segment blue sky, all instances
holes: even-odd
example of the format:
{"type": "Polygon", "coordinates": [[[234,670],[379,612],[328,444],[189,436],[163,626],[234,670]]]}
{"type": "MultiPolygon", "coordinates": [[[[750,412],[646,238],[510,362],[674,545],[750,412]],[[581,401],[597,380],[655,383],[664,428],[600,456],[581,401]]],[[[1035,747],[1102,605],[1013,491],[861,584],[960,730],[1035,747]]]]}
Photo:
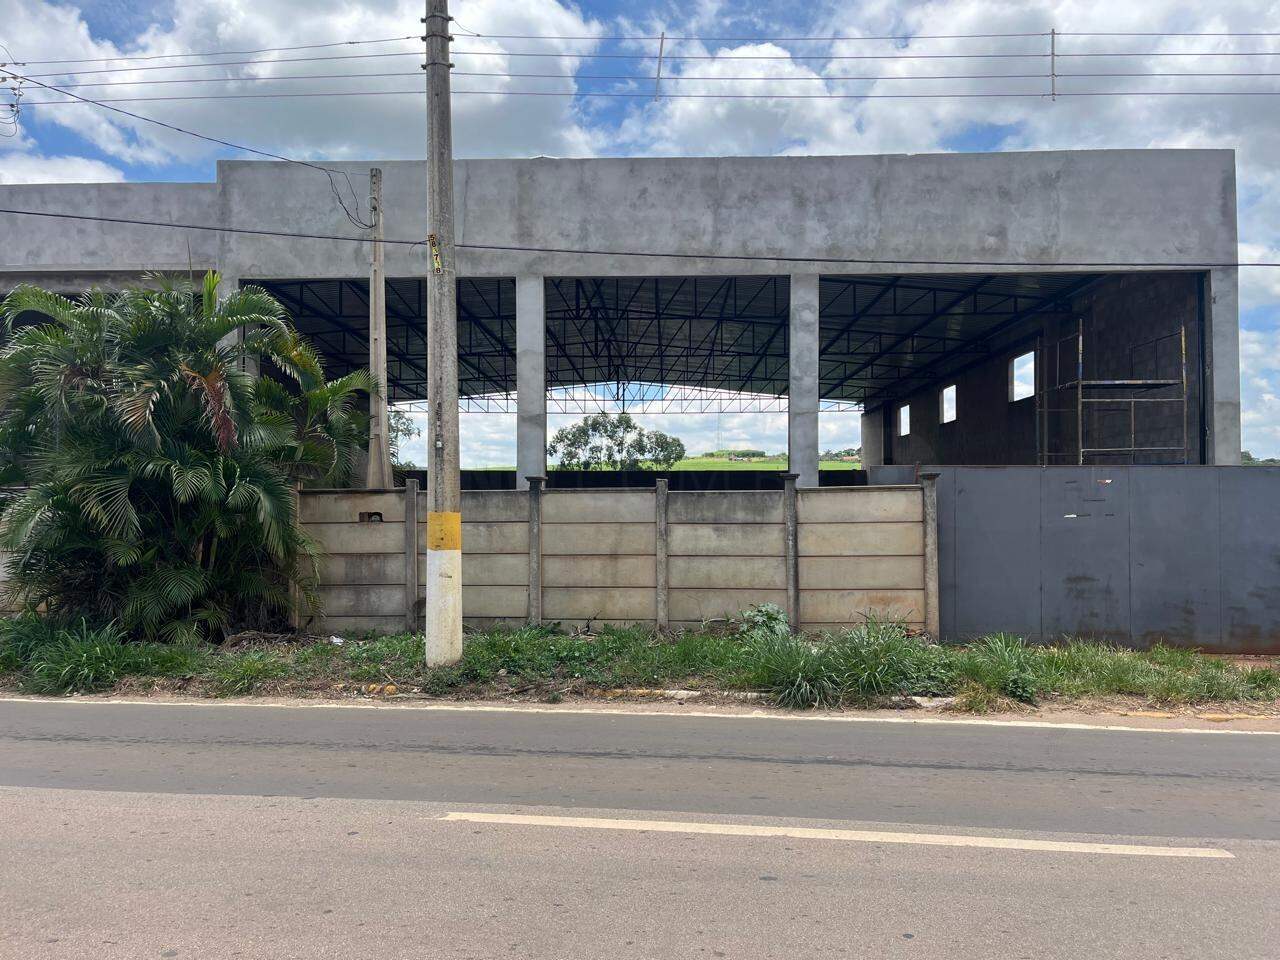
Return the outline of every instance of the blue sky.
{"type": "MultiPolygon", "coordinates": [[[[545,73],[546,78],[456,77],[455,89],[651,92],[653,62],[619,59],[620,55],[656,53],[651,41],[495,39],[496,34],[566,37],[658,36],[732,39],[668,41],[666,54],[710,59],[665,61],[666,88],[688,92],[789,90],[872,93],[990,91],[992,80],[903,81],[904,74],[930,72],[1036,72],[1036,61],[936,61],[842,61],[829,58],[854,52],[1016,53],[1041,51],[1042,39],[923,39],[937,35],[1092,31],[1177,32],[1280,32],[1280,9],[1273,0],[1151,0],[1121,6],[1107,0],[681,0],[519,0],[453,0],[458,73],[545,73]],[[915,36],[911,42],[845,44],[777,38],[892,35],[915,36]],[[852,83],[838,78],[855,74],[899,78],[852,83]],[[536,59],[512,56],[520,50],[553,54],[536,59]],[[633,80],[598,79],[601,74],[629,74],[633,80]],[[573,53],[612,54],[592,61],[573,53]]],[[[1280,260],[1280,112],[1273,97],[1123,97],[1059,99],[735,101],[512,96],[501,93],[455,97],[455,139],[459,156],[812,154],[1138,147],[1229,147],[1237,150],[1242,259],[1280,260]]],[[[0,0],[0,39],[19,61],[256,48],[409,35],[419,31],[419,0],[87,0],[0,0]]],[[[155,102],[125,105],[128,109],[288,156],[347,159],[416,157],[424,138],[419,99],[410,95],[361,98],[155,102]]],[[[67,180],[210,180],[216,159],[231,152],[78,106],[25,108],[19,136],[0,140],[0,182],[67,180]]],[[[1280,270],[1244,269],[1241,290],[1244,445],[1258,455],[1280,455],[1280,270]]],[[[276,77],[313,73],[405,73],[403,77],[81,88],[89,97],[205,93],[211,90],[400,89],[416,87],[416,55],[84,76],[50,82],[117,82],[193,76],[276,77]]],[[[1143,55],[1066,63],[1062,72],[1101,62],[1119,72],[1280,70],[1278,38],[1062,38],[1060,51],[1126,52],[1143,55]],[[1277,52],[1275,59],[1153,55],[1245,52],[1277,52]]],[[[785,416],[729,414],[654,418],[699,451],[723,442],[779,449],[785,446],[785,416]]],[[[469,415],[465,459],[472,465],[512,462],[514,423],[503,415],[469,415]]],[[[1121,82],[1129,89],[1280,89],[1280,79],[1156,79],[1076,81],[1082,90],[1121,82]]],[[[840,447],[857,444],[857,416],[832,414],[823,417],[823,445],[840,447]]],[[[996,81],[998,88],[1040,91],[1040,79],[996,81]]],[[[357,48],[363,51],[417,51],[413,42],[357,48]]],[[[27,101],[48,98],[27,88],[27,101]]]]}

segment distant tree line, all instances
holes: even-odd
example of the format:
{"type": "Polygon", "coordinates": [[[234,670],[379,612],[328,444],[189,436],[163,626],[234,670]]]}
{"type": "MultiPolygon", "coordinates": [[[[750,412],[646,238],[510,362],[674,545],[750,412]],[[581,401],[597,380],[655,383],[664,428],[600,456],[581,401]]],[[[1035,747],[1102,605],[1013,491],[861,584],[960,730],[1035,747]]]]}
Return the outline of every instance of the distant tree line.
{"type": "Polygon", "coordinates": [[[659,431],[642,428],[629,414],[599,414],[588,416],[578,423],[558,430],[553,436],[547,448],[548,457],[557,460],[559,469],[572,470],[616,470],[669,469],[687,456],[684,444],[678,439],[659,431]]]}

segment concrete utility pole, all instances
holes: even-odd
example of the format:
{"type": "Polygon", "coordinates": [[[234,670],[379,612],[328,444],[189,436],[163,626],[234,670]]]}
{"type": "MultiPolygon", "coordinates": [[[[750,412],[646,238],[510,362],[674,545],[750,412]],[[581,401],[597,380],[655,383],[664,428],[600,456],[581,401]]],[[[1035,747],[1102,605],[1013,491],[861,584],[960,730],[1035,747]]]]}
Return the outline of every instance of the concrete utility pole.
{"type": "Polygon", "coordinates": [[[370,347],[369,370],[376,383],[376,392],[371,398],[370,425],[366,472],[366,489],[388,489],[394,484],[390,458],[389,414],[388,405],[385,282],[383,236],[382,171],[377,167],[370,171],[370,206],[372,219],[369,296],[369,343],[370,347]]]}
{"type": "Polygon", "coordinates": [[[427,279],[428,459],[428,504],[425,585],[425,654],[427,666],[457,662],[462,652],[461,527],[460,500],[456,305],[450,81],[450,49],[448,0],[426,0],[425,30],[426,62],[428,193],[428,249],[430,260],[427,279]]]}

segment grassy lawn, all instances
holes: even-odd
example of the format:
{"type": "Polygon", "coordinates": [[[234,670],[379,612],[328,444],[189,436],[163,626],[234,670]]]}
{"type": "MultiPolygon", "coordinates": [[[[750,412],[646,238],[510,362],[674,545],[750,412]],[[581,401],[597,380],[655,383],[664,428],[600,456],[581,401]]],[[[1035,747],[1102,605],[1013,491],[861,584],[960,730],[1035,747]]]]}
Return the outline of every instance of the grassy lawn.
{"type": "Polygon", "coordinates": [[[939,646],[912,635],[898,625],[874,623],[839,634],[805,638],[791,634],[775,610],[750,610],[735,629],[689,631],[664,637],[642,628],[605,628],[588,635],[529,628],[493,630],[468,637],[460,664],[429,670],[423,667],[421,638],[413,635],[352,637],[212,647],[129,643],[114,628],[56,627],[30,615],[0,623],[0,685],[39,694],[153,689],[207,696],[255,694],[342,695],[375,692],[457,697],[528,696],[549,700],[619,688],[679,687],[715,691],[756,691],[787,708],[867,706],[910,695],[956,697],[953,709],[980,712],[1046,700],[1128,696],[1155,705],[1249,702],[1275,705],[1280,695],[1280,673],[1273,667],[1242,667],[1225,660],[1162,646],[1140,653],[1084,642],[1035,647],[1009,635],[995,635],[966,646],[939,646]]]}
{"type": "MultiPolygon", "coordinates": [[[[787,470],[787,462],[785,458],[778,459],[730,460],[724,458],[694,457],[679,461],[672,469],[677,471],[700,470],[745,470],[762,471],[769,470],[781,472],[787,470]]],[[[819,468],[823,470],[840,469],[859,469],[861,464],[836,461],[820,461],[819,468]]]]}

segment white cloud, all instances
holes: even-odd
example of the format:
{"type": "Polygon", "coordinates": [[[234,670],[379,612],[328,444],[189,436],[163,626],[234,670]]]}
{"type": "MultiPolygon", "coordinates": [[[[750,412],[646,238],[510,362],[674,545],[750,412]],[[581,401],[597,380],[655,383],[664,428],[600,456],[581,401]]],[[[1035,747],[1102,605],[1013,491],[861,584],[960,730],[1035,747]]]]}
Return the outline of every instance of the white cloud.
{"type": "Polygon", "coordinates": [[[120,170],[99,160],[70,156],[46,156],[38,153],[18,152],[0,152],[0,184],[61,183],[84,182],[122,182],[123,174],[120,170]]]}
{"type": "MultiPolygon", "coordinates": [[[[420,157],[426,136],[421,97],[411,95],[358,98],[324,97],[265,100],[149,102],[119,105],[125,109],[221,138],[298,158],[420,157]]],[[[148,55],[207,50],[241,50],[355,39],[407,36],[420,31],[421,4],[404,0],[319,4],[306,0],[271,0],[247,5],[237,0],[205,0],[174,5],[172,27],[153,26],[126,49],[129,54],[148,55]]],[[[192,83],[76,89],[81,96],[108,97],[351,89],[420,90],[422,45],[414,42],[260,55],[263,63],[179,72],[139,70],[106,75],[111,82],[165,79],[173,76],[276,77],[310,74],[398,73],[404,76],[303,82],[192,83]],[[408,51],[412,55],[348,60],[298,61],[290,58],[408,51]]],[[[456,96],[453,117],[456,153],[460,156],[581,155],[596,152],[597,141],[569,97],[456,96]]],[[[572,89],[576,58],[553,56],[530,61],[506,56],[520,42],[465,38],[458,24],[479,32],[549,35],[595,35],[602,28],[562,0],[457,0],[453,58],[462,72],[538,72],[564,78],[523,82],[545,90],[572,89]],[[473,56],[461,51],[483,51],[489,56],[473,56]]],[[[160,164],[173,159],[196,160],[211,154],[215,146],[89,106],[33,106],[26,115],[76,131],[109,155],[131,163],[160,164]]],[[[25,61],[119,56],[124,50],[90,35],[76,7],[39,0],[0,0],[0,16],[17,57],[25,61]]],[[[508,90],[515,81],[496,77],[457,76],[456,89],[508,90]]],[[[553,53],[590,52],[593,44],[549,40],[538,48],[553,53]]],[[[28,86],[27,101],[55,99],[53,94],[28,86]]],[[[97,82],[101,75],[46,80],[50,83],[97,82]]],[[[48,73],[52,68],[31,66],[27,72],[48,73]]]]}

